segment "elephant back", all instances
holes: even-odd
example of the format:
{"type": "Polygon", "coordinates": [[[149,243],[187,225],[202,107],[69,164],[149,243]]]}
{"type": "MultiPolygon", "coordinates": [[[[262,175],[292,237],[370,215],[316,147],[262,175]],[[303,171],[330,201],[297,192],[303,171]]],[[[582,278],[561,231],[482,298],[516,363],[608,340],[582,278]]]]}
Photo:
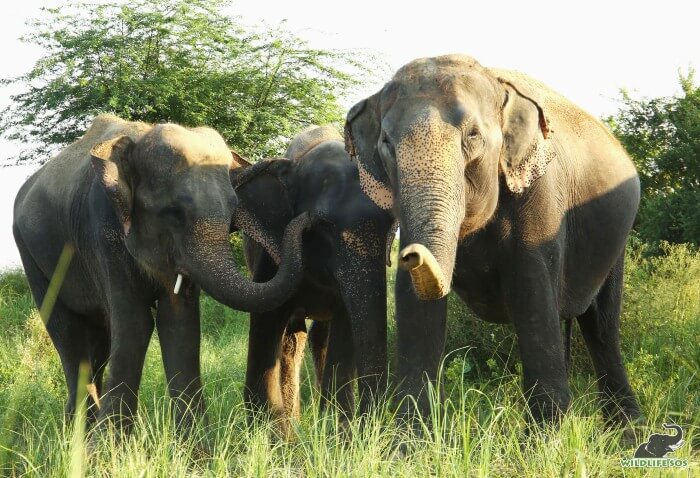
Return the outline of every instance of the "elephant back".
{"type": "Polygon", "coordinates": [[[585,138],[592,133],[596,135],[602,133],[607,137],[612,138],[611,134],[601,121],[591,115],[544,83],[518,71],[495,68],[488,68],[489,72],[497,78],[499,82],[508,84],[515,88],[523,95],[529,98],[541,107],[554,135],[563,129],[567,130],[580,138],[585,138]]]}
{"type": "Polygon", "coordinates": [[[81,138],[65,148],[57,155],[56,159],[60,158],[64,161],[70,161],[79,160],[88,161],[90,157],[90,151],[95,145],[122,135],[127,135],[135,142],[152,129],[152,125],[141,122],[126,121],[114,115],[108,114],[101,114],[95,118],[90,126],[81,138]]]}
{"type": "Polygon", "coordinates": [[[336,141],[343,142],[343,138],[334,127],[329,125],[317,126],[314,125],[297,134],[291,141],[284,156],[291,160],[299,160],[315,147],[324,142],[329,141],[336,141]]]}

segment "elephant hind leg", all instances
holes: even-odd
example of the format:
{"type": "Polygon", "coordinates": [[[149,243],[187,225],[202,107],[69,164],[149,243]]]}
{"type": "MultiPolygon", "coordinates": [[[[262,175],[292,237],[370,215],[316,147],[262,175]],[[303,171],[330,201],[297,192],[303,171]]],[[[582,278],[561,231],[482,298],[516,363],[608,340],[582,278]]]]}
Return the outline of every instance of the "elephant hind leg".
{"type": "Polygon", "coordinates": [[[289,418],[298,418],[300,415],[300,379],[301,363],[303,359],[307,335],[305,320],[304,315],[295,313],[289,323],[283,337],[280,358],[280,387],[285,414],[289,418]]]}
{"type": "Polygon", "coordinates": [[[321,387],[327,355],[330,326],[329,322],[314,321],[309,332],[309,340],[313,357],[316,379],[316,386],[321,387]]]}
{"type": "MultiPolygon", "coordinates": [[[[68,390],[68,397],[65,409],[66,419],[70,421],[74,417],[76,410],[76,404],[81,362],[90,365],[89,354],[89,340],[84,326],[86,318],[70,311],[59,299],[56,302],[46,327],[48,333],[59,354],[68,390]]],[[[92,377],[88,376],[87,381],[92,377]]]]}
{"type": "MultiPolygon", "coordinates": [[[[71,421],[75,414],[78,382],[81,361],[89,363],[88,342],[85,326],[87,319],[81,315],[74,312],[65,305],[58,296],[51,310],[45,311],[47,317],[42,317],[47,331],[59,355],[64,373],[68,394],[65,410],[65,417],[67,421],[71,421]]],[[[49,286],[49,282],[21,240],[17,242],[31,292],[38,309],[42,310],[49,286]]]]}
{"type": "Polygon", "coordinates": [[[107,328],[95,326],[88,331],[89,355],[91,370],[91,375],[90,384],[93,388],[90,393],[91,397],[88,418],[90,422],[95,422],[97,415],[100,405],[100,398],[102,394],[102,388],[104,372],[107,366],[109,359],[111,344],[109,331],[107,328]]]}
{"type": "Polygon", "coordinates": [[[624,423],[638,418],[641,414],[635,395],[631,388],[623,362],[620,346],[620,314],[623,282],[624,256],[623,254],[614,266],[599,293],[587,310],[577,320],[592,359],[599,384],[604,415],[607,420],[614,423],[624,423]]]}

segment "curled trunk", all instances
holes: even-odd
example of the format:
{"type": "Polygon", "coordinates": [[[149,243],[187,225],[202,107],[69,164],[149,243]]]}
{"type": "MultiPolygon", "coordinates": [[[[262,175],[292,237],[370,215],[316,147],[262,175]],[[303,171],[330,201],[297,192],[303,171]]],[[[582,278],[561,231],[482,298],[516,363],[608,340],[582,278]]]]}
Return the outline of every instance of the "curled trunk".
{"type": "Polygon", "coordinates": [[[294,293],[303,275],[302,252],[302,234],[310,225],[310,216],[306,212],[292,220],[287,227],[284,235],[282,251],[282,259],[276,275],[266,283],[256,283],[245,277],[239,270],[239,266],[235,261],[231,252],[229,242],[229,222],[202,221],[197,224],[193,233],[193,239],[185,248],[185,273],[200,285],[202,289],[218,301],[236,309],[251,312],[263,312],[280,306],[294,293]]]}
{"type": "Polygon", "coordinates": [[[675,424],[665,424],[664,422],[663,426],[667,429],[676,431],[676,434],[671,437],[675,438],[675,443],[668,445],[674,449],[677,448],[673,445],[677,445],[681,443],[683,439],[683,431],[681,427],[675,424]]]}

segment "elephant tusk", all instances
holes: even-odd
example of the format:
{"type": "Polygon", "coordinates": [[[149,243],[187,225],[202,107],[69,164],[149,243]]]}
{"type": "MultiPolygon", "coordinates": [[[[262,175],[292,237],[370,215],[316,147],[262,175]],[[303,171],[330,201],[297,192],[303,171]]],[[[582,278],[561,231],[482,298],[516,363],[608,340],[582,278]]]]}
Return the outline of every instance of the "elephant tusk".
{"type": "Polygon", "coordinates": [[[99,397],[96,386],[94,383],[90,383],[86,385],[86,386],[88,394],[93,400],[98,410],[101,409],[101,405],[99,397]]]}
{"type": "Polygon", "coordinates": [[[173,292],[176,296],[179,292],[182,284],[183,277],[182,274],[178,273],[176,281],[173,292]]]}

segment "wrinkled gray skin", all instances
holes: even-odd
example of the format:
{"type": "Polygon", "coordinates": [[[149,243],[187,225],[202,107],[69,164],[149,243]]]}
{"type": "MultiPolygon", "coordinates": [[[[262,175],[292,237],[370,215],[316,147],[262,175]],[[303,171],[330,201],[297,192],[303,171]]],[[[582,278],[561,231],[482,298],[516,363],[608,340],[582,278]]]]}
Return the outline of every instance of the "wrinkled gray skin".
{"type": "MultiPolygon", "coordinates": [[[[19,191],[14,208],[14,234],[36,305],[42,305],[64,244],[73,245],[75,252],[54,306],[43,320],[62,361],[69,396],[66,411],[69,417],[75,412],[79,363],[88,362],[96,399],[101,394],[103,369],[110,363],[109,379],[98,416],[105,418],[121,415],[126,425],[137,404],[137,395],[145,353],[155,324],[151,308],[156,307],[155,325],[158,332],[170,395],[176,400],[178,417],[189,422],[192,416],[203,412],[199,357],[200,338],[199,305],[200,286],[217,300],[237,309],[262,311],[283,304],[301,278],[301,235],[309,220],[306,216],[293,221],[284,240],[283,260],[278,273],[266,283],[253,283],[239,273],[227,240],[237,199],[230,182],[231,154],[220,135],[208,128],[186,129],[173,124],[151,125],[127,122],[110,115],[99,116],[82,138],[66,148],[29,178],[19,191]],[[178,273],[184,276],[179,293],[173,293],[178,273]]],[[[92,406],[90,418],[95,418],[96,406],[92,406]]]]}
{"type": "Polygon", "coordinates": [[[304,277],[298,291],[279,307],[268,312],[251,314],[245,398],[252,410],[265,410],[277,417],[294,417],[299,415],[299,374],[307,336],[306,318],[313,320],[309,335],[323,406],[330,400],[347,415],[354,411],[354,377],[358,386],[361,413],[367,411],[374,399],[386,390],[386,268],[387,246],[394,237],[393,218],[389,212],[378,207],[361,191],[357,167],[345,151],[341,136],[332,127],[313,127],[297,135],[291,142],[286,154],[288,159],[263,160],[248,168],[234,170],[231,176],[239,201],[236,213],[239,223],[247,222],[256,232],[245,237],[246,262],[255,280],[266,280],[277,271],[283,232],[291,219],[300,214],[308,213],[317,220],[303,237],[304,277]]]}
{"type": "Polygon", "coordinates": [[[673,424],[663,424],[664,428],[675,431],[674,435],[661,434],[655,433],[649,436],[648,441],[639,445],[634,454],[634,458],[663,458],[667,454],[681,447],[683,443],[683,431],[680,426],[673,424]]]}
{"type": "Polygon", "coordinates": [[[577,318],[592,357],[609,419],[635,418],[640,412],[622,363],[619,342],[619,320],[625,243],[639,205],[639,182],[632,162],[604,125],[539,82],[515,72],[485,68],[469,56],[453,55],[415,60],[400,69],[378,93],[352,107],[346,123],[346,148],[359,161],[366,194],[390,209],[400,222],[401,248],[396,288],[400,392],[418,397],[418,410],[428,412],[424,376],[435,380],[445,344],[446,293],[452,288],[483,320],[514,324],[518,337],[525,389],[535,421],[550,421],[569,405],[570,396],[559,320],[577,318]]]}

